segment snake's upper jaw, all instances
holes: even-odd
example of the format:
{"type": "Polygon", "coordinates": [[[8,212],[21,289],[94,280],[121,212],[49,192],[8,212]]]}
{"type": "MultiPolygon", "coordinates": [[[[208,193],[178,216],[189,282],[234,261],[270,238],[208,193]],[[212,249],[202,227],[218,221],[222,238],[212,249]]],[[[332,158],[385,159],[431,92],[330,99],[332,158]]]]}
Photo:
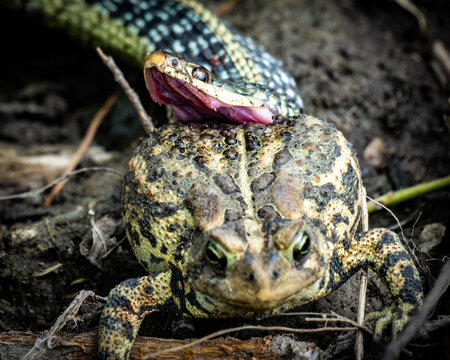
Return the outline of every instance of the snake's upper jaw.
{"type": "Polygon", "coordinates": [[[248,122],[267,124],[272,122],[276,112],[271,109],[263,103],[236,105],[235,99],[229,103],[225,102],[223,97],[218,96],[216,97],[209,93],[204,91],[196,84],[178,79],[162,72],[157,67],[154,66],[145,68],[145,74],[146,84],[152,98],[155,102],[171,106],[176,121],[197,121],[215,119],[222,121],[229,121],[237,123],[250,123],[248,122]]]}

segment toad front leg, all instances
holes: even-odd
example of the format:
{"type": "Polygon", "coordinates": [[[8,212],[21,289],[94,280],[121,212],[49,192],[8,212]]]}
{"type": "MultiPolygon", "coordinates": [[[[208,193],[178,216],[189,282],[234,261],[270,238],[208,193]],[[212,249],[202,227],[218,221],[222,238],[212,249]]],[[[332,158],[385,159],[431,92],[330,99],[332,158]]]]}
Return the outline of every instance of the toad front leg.
{"type": "Polygon", "coordinates": [[[418,311],[423,302],[423,291],[418,271],[409,255],[395,233],[386,229],[373,229],[366,232],[357,234],[349,244],[338,244],[334,258],[335,277],[332,273],[331,281],[332,285],[338,286],[360,268],[368,266],[373,269],[388,287],[392,297],[392,303],[381,311],[369,314],[366,319],[378,319],[375,327],[374,340],[380,341],[383,330],[392,323],[392,335],[393,339],[404,328],[407,323],[418,311]]]}
{"type": "Polygon", "coordinates": [[[167,271],[156,275],[152,275],[131,279],[124,281],[111,290],[108,300],[101,317],[98,336],[98,357],[101,359],[128,359],[130,351],[142,321],[147,314],[160,310],[164,305],[172,296],[171,284],[172,276],[171,272],[167,271]]]}

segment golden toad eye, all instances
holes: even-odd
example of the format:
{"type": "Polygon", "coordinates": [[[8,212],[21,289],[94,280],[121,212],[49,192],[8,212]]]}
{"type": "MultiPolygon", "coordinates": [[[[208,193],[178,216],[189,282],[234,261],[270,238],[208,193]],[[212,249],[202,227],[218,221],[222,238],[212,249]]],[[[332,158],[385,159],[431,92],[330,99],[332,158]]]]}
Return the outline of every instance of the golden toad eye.
{"type": "Polygon", "coordinates": [[[219,270],[224,270],[227,266],[227,259],[226,255],[221,248],[214,240],[210,240],[207,245],[206,252],[206,257],[209,263],[215,268],[219,270]]]}
{"type": "Polygon", "coordinates": [[[205,67],[199,66],[201,67],[197,67],[192,70],[192,77],[198,80],[208,83],[209,81],[209,72],[205,67]]]}
{"type": "Polygon", "coordinates": [[[297,262],[301,261],[304,257],[309,252],[310,248],[310,239],[308,234],[303,230],[301,230],[297,235],[295,239],[294,238],[294,242],[292,250],[292,258],[297,262]]]}

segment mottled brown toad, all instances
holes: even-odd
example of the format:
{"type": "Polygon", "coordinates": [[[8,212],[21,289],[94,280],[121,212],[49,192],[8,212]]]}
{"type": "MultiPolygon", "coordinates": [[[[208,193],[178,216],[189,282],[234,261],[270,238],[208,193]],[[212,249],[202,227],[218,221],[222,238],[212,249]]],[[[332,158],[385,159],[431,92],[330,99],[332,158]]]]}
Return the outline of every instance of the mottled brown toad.
{"type": "Polygon", "coordinates": [[[355,154],[341,133],[325,121],[309,116],[301,116],[269,125],[186,124],[168,125],[156,131],[138,147],[129,163],[123,190],[123,211],[127,234],[137,258],[148,271],[150,275],[125,281],[112,290],[102,316],[99,332],[99,353],[102,358],[127,358],[142,320],[148,314],[157,311],[177,311],[182,315],[196,317],[239,317],[270,316],[322,297],[340,286],[361,267],[371,267],[389,287],[393,300],[391,305],[378,314],[376,337],[391,322],[394,336],[417,311],[422,302],[422,287],[417,270],[395,233],[386,229],[375,229],[361,233],[357,232],[361,214],[361,177],[355,154]]]}

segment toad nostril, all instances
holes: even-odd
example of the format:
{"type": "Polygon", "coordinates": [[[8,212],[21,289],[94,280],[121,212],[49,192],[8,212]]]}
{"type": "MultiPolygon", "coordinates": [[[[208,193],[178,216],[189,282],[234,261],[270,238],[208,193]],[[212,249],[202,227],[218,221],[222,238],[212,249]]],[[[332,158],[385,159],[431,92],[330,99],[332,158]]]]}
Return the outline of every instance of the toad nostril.
{"type": "Polygon", "coordinates": [[[277,270],[273,270],[272,273],[272,280],[274,280],[274,281],[278,279],[280,275],[280,272],[277,270]]]}
{"type": "Polygon", "coordinates": [[[245,276],[246,280],[250,282],[251,282],[255,281],[255,277],[253,272],[247,272],[245,276]]]}

